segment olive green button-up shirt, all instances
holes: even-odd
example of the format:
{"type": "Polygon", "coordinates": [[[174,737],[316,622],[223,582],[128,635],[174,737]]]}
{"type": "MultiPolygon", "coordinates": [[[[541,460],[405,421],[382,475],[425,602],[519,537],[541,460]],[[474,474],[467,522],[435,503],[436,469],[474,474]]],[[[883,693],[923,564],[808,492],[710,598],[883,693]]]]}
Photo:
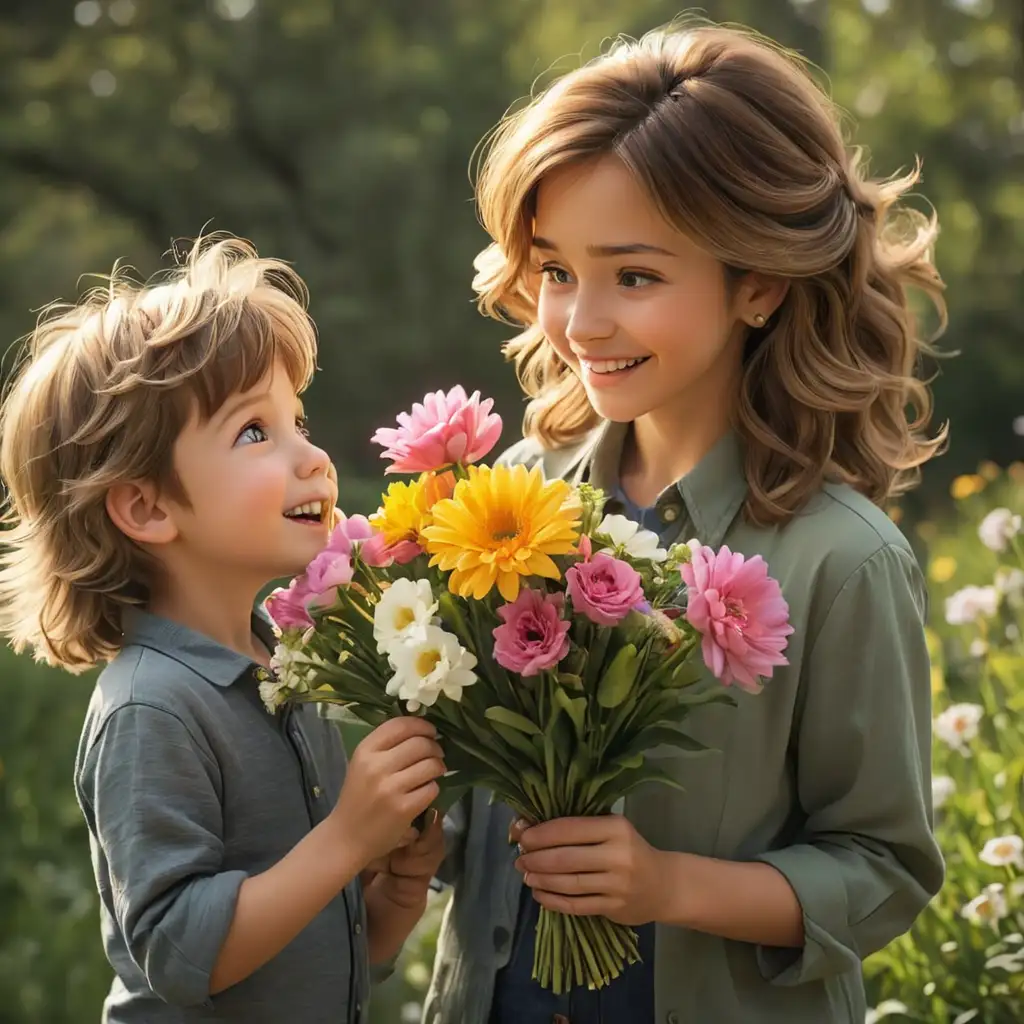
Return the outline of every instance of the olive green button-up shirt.
{"type": "MultiPolygon", "coordinates": [[[[668,752],[658,760],[687,790],[648,785],[626,798],[625,815],[654,847],[733,860],[767,862],[787,877],[803,909],[805,944],[798,951],[767,948],[658,924],[655,959],[656,1014],[659,1024],[861,1024],[866,1011],[860,961],[906,930],[943,883],[943,863],[932,833],[930,786],[930,673],[923,628],[926,600],[923,577],[905,538],[883,512],[847,486],[827,485],[787,524],[769,527],[751,526],[740,513],[746,494],[739,441],[731,433],[657,502],[663,522],[678,524],[678,537],[764,557],[788,602],[794,631],[786,651],[789,661],[757,696],[738,692],[739,707],[705,707],[687,723],[693,736],[721,752],[694,759],[668,752]]],[[[455,889],[444,923],[425,1015],[425,1024],[487,1024],[496,972],[508,961],[521,882],[506,840],[511,811],[476,792],[448,818],[451,853],[444,868],[455,889]]],[[[547,474],[608,489],[616,484],[625,428],[606,424],[577,446],[548,452],[532,441],[520,442],[502,458],[509,463],[541,464],[547,474]]]]}

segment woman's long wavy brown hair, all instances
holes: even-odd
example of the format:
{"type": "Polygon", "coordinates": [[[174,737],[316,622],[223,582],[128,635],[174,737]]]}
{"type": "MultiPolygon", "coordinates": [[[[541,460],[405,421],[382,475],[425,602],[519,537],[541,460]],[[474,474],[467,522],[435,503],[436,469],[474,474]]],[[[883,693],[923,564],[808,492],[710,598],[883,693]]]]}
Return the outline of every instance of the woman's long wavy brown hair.
{"type": "Polygon", "coordinates": [[[724,263],[729,277],[755,270],[789,279],[787,298],[765,326],[750,333],[735,421],[745,447],[749,518],[761,524],[786,521],[826,479],[846,482],[879,504],[916,484],[921,466],[944,446],[945,428],[934,438],[925,433],[932,407],[929,387],[914,374],[930,348],[917,332],[908,302],[908,287],[920,288],[946,324],[942,281],[930,261],[938,222],[897,203],[918,180],[919,170],[884,182],[867,178],[858,152],[845,146],[838,112],[797,57],[746,30],[702,26],[654,31],[639,41],[619,40],[606,54],[561,78],[497,127],[490,139],[476,186],[481,221],[494,242],[477,257],[474,285],[482,312],[525,328],[506,348],[530,397],[523,431],[550,448],[576,442],[599,422],[578,379],[558,356],[537,325],[537,277],[529,264],[535,200],[539,180],[559,166],[612,154],[622,160],[672,224],[724,263]]]}

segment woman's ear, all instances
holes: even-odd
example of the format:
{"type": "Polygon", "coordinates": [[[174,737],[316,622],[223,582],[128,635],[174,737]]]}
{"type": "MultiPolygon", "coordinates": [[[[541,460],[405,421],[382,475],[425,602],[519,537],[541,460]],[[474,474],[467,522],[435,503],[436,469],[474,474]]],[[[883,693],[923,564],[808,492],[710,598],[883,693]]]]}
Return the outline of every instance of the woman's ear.
{"type": "Polygon", "coordinates": [[[160,501],[156,486],[149,482],[128,482],[116,484],[108,490],[105,503],[107,512],[115,526],[130,539],[142,545],[164,545],[176,539],[178,535],[176,523],[168,508],[160,501]]]}
{"type": "Polygon", "coordinates": [[[751,271],[744,276],[737,291],[735,308],[737,317],[752,327],[759,328],[764,326],[781,305],[787,295],[790,285],[790,279],[755,271],[751,271]]]}

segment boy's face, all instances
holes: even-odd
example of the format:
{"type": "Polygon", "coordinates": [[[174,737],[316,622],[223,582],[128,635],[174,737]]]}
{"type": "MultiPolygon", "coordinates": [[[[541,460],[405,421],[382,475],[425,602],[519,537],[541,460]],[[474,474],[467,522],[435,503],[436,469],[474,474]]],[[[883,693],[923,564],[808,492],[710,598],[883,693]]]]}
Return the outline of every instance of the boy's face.
{"type": "Polygon", "coordinates": [[[228,586],[230,577],[260,587],[274,579],[300,572],[327,543],[337,489],[326,453],[311,443],[305,432],[302,405],[282,363],[249,391],[232,395],[207,423],[194,416],[179,436],[174,448],[174,465],[190,505],[169,504],[177,533],[177,553],[209,577],[211,569],[228,586]]]}

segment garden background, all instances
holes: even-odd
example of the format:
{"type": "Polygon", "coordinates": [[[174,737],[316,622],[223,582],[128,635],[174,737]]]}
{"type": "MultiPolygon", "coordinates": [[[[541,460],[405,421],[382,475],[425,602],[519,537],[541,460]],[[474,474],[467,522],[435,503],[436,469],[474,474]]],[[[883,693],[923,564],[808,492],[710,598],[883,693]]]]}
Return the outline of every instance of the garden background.
{"type": "MultiPolygon", "coordinates": [[[[472,258],[485,242],[474,216],[467,170],[475,145],[503,111],[549,72],[595,54],[609,35],[642,32],[679,14],[679,0],[87,0],[2,0],[0,18],[0,349],[27,332],[45,302],[79,293],[82,271],[106,272],[119,257],[148,275],[174,240],[211,228],[248,236],[265,253],[291,260],[309,284],[322,339],[321,373],[307,402],[314,433],[340,467],[342,502],[350,512],[375,508],[379,466],[368,435],[427,389],[459,382],[494,396],[513,440],[522,404],[499,350],[505,331],[477,316],[469,287],[472,258]]],[[[1007,1022],[1024,1020],[1024,918],[1012,842],[1003,868],[978,857],[988,840],[1024,832],[1020,803],[1024,753],[1024,667],[1020,631],[1020,549],[1012,542],[999,554],[978,537],[977,525],[992,508],[1024,506],[1024,273],[1024,4],[1012,0],[708,0],[707,16],[751,25],[803,53],[824,71],[881,175],[924,159],[923,187],[943,226],[936,260],[949,285],[951,320],[943,345],[961,355],[938,366],[938,418],[953,422],[950,452],[926,470],[924,486],[894,510],[930,568],[937,710],[962,702],[983,710],[958,712],[966,757],[939,740],[940,828],[950,864],[950,884],[911,936],[871,962],[872,995],[895,1020],[1007,1022]],[[948,624],[946,598],[966,584],[992,588],[954,600],[948,624]]],[[[78,1024],[95,1020],[110,977],[100,946],[85,830],[71,786],[72,759],[91,679],[67,677],[0,652],[0,1024],[78,1024]]],[[[433,917],[375,1004],[374,1024],[416,1020],[432,948],[433,917]]]]}

